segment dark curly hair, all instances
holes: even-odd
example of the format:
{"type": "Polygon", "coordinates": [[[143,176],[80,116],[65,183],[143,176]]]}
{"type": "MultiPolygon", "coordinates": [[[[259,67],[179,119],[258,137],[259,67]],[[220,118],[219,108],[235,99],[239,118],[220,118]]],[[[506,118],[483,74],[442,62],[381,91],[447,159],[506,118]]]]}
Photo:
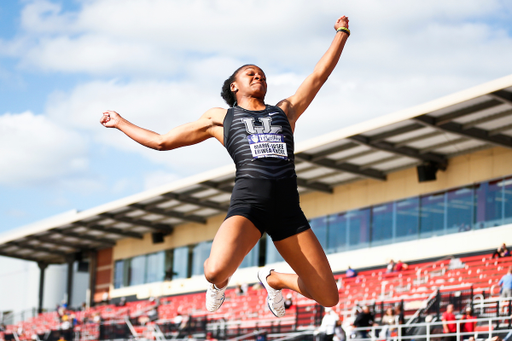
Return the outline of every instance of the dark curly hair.
{"type": "Polygon", "coordinates": [[[236,70],[234,72],[229,78],[225,80],[222,87],[221,96],[231,108],[232,107],[236,104],[236,98],[235,93],[231,91],[231,85],[235,80],[237,73],[242,69],[247,66],[252,66],[255,64],[245,64],[240,67],[236,70]]]}

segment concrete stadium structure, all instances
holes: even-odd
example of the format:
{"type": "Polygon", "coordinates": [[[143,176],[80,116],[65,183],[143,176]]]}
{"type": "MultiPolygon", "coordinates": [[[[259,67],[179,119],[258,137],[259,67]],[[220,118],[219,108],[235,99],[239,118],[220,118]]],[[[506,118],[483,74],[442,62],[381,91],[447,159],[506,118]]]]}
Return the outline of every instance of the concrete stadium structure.
{"type": "MultiPolygon", "coordinates": [[[[296,166],[302,208],[325,249],[334,272],[344,272],[348,266],[358,269],[380,266],[390,259],[412,262],[458,254],[487,252],[512,239],[512,75],[432,101],[336,131],[298,145],[296,149],[296,166]]],[[[38,263],[40,270],[38,308],[43,309],[45,269],[50,264],[68,264],[67,297],[72,297],[74,265],[88,262],[88,299],[91,304],[102,300],[107,292],[111,299],[123,298],[142,299],[152,296],[165,296],[205,290],[207,284],[202,274],[202,263],[208,255],[210,244],[225,215],[234,181],[234,166],[228,166],[169,184],[81,212],[73,212],[0,235],[0,255],[38,263]]],[[[269,241],[264,237],[232,278],[231,285],[256,282],[257,267],[268,263],[283,271],[289,270],[269,241]]],[[[82,302],[68,302],[76,306],[82,302]]]]}

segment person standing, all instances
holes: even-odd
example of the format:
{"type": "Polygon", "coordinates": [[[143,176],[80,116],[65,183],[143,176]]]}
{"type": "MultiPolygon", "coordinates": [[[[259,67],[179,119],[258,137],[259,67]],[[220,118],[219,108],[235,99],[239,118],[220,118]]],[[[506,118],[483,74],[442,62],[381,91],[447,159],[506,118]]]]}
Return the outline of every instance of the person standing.
{"type": "Polygon", "coordinates": [[[375,321],[374,316],[370,311],[370,310],[368,306],[363,306],[362,310],[357,316],[354,322],[353,321],[353,326],[357,328],[362,328],[357,331],[359,338],[368,338],[369,327],[376,325],[375,321]]]}
{"type": "Polygon", "coordinates": [[[333,338],[335,334],[336,323],[339,321],[339,317],[335,311],[332,308],[329,307],[325,308],[325,314],[322,320],[321,324],[319,328],[320,334],[323,335],[322,340],[323,341],[333,341],[333,338]]]}
{"type": "Polygon", "coordinates": [[[501,287],[500,297],[503,298],[511,298],[512,296],[512,268],[509,268],[508,272],[500,279],[499,284],[501,287]]]}
{"type": "Polygon", "coordinates": [[[475,332],[477,321],[476,317],[472,314],[472,310],[471,307],[467,307],[464,314],[461,319],[466,321],[462,322],[461,328],[461,332],[469,334],[464,334],[463,337],[464,340],[468,339],[472,336],[475,336],[469,333],[473,333],[475,332]]]}
{"type": "MultiPolygon", "coordinates": [[[[446,334],[454,334],[458,331],[457,330],[456,322],[452,322],[457,320],[453,312],[454,308],[453,304],[448,304],[446,312],[442,315],[443,327],[443,333],[446,334]]],[[[457,339],[456,335],[447,335],[444,337],[444,341],[457,341],[457,339]]]]}

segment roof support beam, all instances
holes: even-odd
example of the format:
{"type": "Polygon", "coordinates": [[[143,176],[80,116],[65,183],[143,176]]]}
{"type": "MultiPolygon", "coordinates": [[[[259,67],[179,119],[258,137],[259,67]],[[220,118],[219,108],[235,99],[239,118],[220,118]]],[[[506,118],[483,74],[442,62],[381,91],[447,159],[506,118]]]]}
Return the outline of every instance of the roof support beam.
{"type": "Polygon", "coordinates": [[[143,239],[143,235],[142,234],[130,231],[126,231],[121,229],[103,226],[104,225],[98,225],[94,223],[89,223],[81,224],[79,221],[78,223],[74,223],[73,226],[78,227],[84,226],[88,229],[98,231],[104,232],[105,233],[119,235],[125,237],[129,237],[137,239],[143,239]]]}
{"type": "Polygon", "coordinates": [[[85,235],[69,231],[56,229],[55,229],[48,231],[51,233],[57,233],[65,236],[86,240],[100,244],[107,247],[111,247],[115,246],[116,242],[110,239],[98,237],[94,237],[89,235],[85,235]]]}
{"type": "MultiPolygon", "coordinates": [[[[457,118],[488,109],[497,106],[504,104],[502,101],[494,99],[488,101],[482,102],[475,105],[463,108],[443,115],[435,118],[435,125],[442,125],[448,123],[457,118]]],[[[427,115],[421,115],[412,119],[418,119],[427,115]]]]}
{"type": "Polygon", "coordinates": [[[371,142],[368,137],[361,135],[355,135],[347,138],[356,142],[367,146],[374,149],[386,151],[396,155],[400,155],[419,160],[423,162],[432,162],[438,164],[440,169],[444,170],[447,166],[448,162],[444,156],[433,153],[427,153],[421,154],[417,149],[405,146],[396,148],[392,143],[384,141],[376,142],[371,142]]]}
{"type": "Polygon", "coordinates": [[[107,213],[101,214],[102,217],[109,218],[117,221],[122,222],[128,223],[137,226],[141,226],[149,228],[154,230],[163,232],[168,233],[172,233],[174,228],[172,226],[164,224],[154,224],[149,221],[144,220],[140,219],[132,219],[124,215],[125,211],[121,214],[113,214],[107,213]]]}
{"type": "Polygon", "coordinates": [[[407,133],[424,128],[424,126],[420,124],[414,123],[392,130],[388,131],[378,134],[372,136],[368,136],[370,142],[378,142],[390,137],[392,137],[403,134],[407,133]]]}
{"type": "Polygon", "coordinates": [[[326,193],[331,194],[333,193],[333,189],[328,185],[322,183],[314,182],[309,182],[305,179],[297,178],[297,185],[301,187],[309,189],[326,193]]]}
{"type": "Polygon", "coordinates": [[[413,119],[424,124],[446,132],[457,134],[461,136],[466,137],[499,146],[507,148],[512,148],[512,137],[500,134],[494,135],[491,136],[488,131],[478,128],[473,127],[468,129],[463,129],[463,125],[455,122],[450,122],[442,124],[438,124],[437,119],[433,117],[426,115],[422,115],[413,119]]]}
{"type": "Polygon", "coordinates": [[[505,131],[512,130],[512,124],[508,124],[510,125],[506,125],[499,128],[494,129],[490,131],[489,132],[489,136],[492,136],[500,134],[500,133],[505,131]]]}
{"type": "Polygon", "coordinates": [[[436,137],[443,134],[444,133],[437,130],[433,131],[435,132],[432,132],[419,136],[408,139],[398,142],[394,143],[394,147],[397,148],[404,146],[408,144],[434,137],[436,137]]]}
{"type": "MultiPolygon", "coordinates": [[[[34,239],[41,242],[48,244],[52,244],[57,246],[61,246],[63,245],[62,241],[56,240],[51,238],[38,236],[31,236],[30,238],[34,239]]],[[[77,252],[81,250],[85,250],[90,248],[89,246],[83,247],[85,246],[73,244],[71,245],[67,243],[63,246],[77,250],[74,252],[77,252]]]]}
{"type": "Polygon", "coordinates": [[[225,181],[221,182],[216,182],[208,180],[201,183],[199,184],[201,185],[210,188],[216,189],[223,192],[228,193],[232,193],[233,189],[233,186],[231,185],[234,180],[225,181]]]}
{"type": "MultiPolygon", "coordinates": [[[[333,147],[317,152],[312,155],[311,156],[311,162],[326,158],[328,156],[333,154],[342,152],[353,148],[358,147],[358,145],[354,143],[351,142],[341,145],[333,147]]],[[[303,153],[297,153],[296,156],[298,155],[303,153]]]]}
{"type": "Polygon", "coordinates": [[[507,110],[496,114],[485,117],[472,121],[462,124],[462,128],[465,130],[484,123],[495,120],[512,115],[512,108],[511,110],[507,110]]]}
{"type": "Polygon", "coordinates": [[[0,256],[2,256],[7,257],[20,259],[30,261],[38,261],[38,259],[25,256],[21,255],[13,254],[15,253],[10,253],[3,251],[0,250],[0,256]]]}
{"type": "Polygon", "coordinates": [[[384,181],[386,180],[386,175],[379,171],[372,169],[368,169],[362,170],[359,166],[349,163],[345,163],[337,164],[337,162],[333,160],[325,158],[323,159],[318,159],[314,161],[310,161],[314,156],[303,153],[299,153],[301,154],[296,154],[296,158],[297,158],[303,161],[310,162],[316,165],[327,168],[335,170],[349,173],[357,175],[362,177],[374,179],[384,181]]]}
{"type": "Polygon", "coordinates": [[[17,242],[12,241],[4,244],[1,246],[15,246],[19,248],[31,250],[38,252],[42,252],[58,256],[65,257],[69,256],[69,253],[64,252],[56,250],[49,249],[44,247],[37,247],[27,243],[17,242]]]}
{"type": "Polygon", "coordinates": [[[175,211],[169,211],[156,207],[149,207],[145,205],[139,204],[133,204],[130,206],[147,212],[148,212],[168,217],[172,218],[176,218],[191,222],[201,223],[202,224],[206,224],[206,220],[205,218],[193,215],[188,215],[184,213],[175,211]]]}
{"type": "Polygon", "coordinates": [[[368,163],[361,166],[361,169],[364,169],[372,167],[375,165],[393,161],[403,158],[403,156],[398,155],[394,155],[392,156],[368,163]]]}
{"type": "Polygon", "coordinates": [[[502,102],[507,104],[512,105],[512,92],[511,92],[504,90],[500,90],[490,94],[488,95],[502,102]]]}
{"type": "Polygon", "coordinates": [[[203,200],[201,199],[174,193],[167,193],[163,195],[163,196],[170,199],[174,199],[184,203],[193,204],[202,207],[215,209],[221,211],[227,211],[229,207],[226,205],[219,204],[215,202],[203,200]]]}

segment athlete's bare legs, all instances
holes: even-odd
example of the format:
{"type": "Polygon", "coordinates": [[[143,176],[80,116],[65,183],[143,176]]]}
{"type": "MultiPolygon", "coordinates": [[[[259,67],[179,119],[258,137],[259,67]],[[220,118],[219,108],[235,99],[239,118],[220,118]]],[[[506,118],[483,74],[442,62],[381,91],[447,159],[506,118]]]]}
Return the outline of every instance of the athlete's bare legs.
{"type": "Polygon", "coordinates": [[[213,241],[210,256],[204,263],[204,271],[207,281],[214,284],[218,288],[222,288],[226,286],[229,278],[237,269],[240,265],[245,257],[256,244],[261,237],[261,233],[250,220],[241,216],[232,216],[224,221],[220,227],[213,241]]]}
{"type": "Polygon", "coordinates": [[[320,304],[327,307],[333,306],[337,304],[339,300],[339,296],[336,284],[329,264],[326,256],[320,244],[311,229],[310,229],[280,241],[274,242],[277,249],[296,274],[285,274],[272,271],[267,278],[268,284],[275,289],[282,289],[287,288],[300,293],[305,296],[314,300],[320,304]]]}
{"type": "MultiPolygon", "coordinates": [[[[314,300],[324,306],[333,306],[337,304],[339,299],[337,287],[329,263],[321,246],[313,232],[310,229],[295,235],[274,243],[277,249],[296,274],[286,274],[273,271],[267,278],[268,284],[275,289],[281,289],[288,288],[314,300]]],[[[239,216],[233,216],[224,221],[217,233],[213,242],[210,256],[204,263],[205,276],[207,280],[218,288],[226,287],[229,278],[237,269],[245,257],[256,244],[261,236],[259,230],[247,218],[239,216]]]]}

